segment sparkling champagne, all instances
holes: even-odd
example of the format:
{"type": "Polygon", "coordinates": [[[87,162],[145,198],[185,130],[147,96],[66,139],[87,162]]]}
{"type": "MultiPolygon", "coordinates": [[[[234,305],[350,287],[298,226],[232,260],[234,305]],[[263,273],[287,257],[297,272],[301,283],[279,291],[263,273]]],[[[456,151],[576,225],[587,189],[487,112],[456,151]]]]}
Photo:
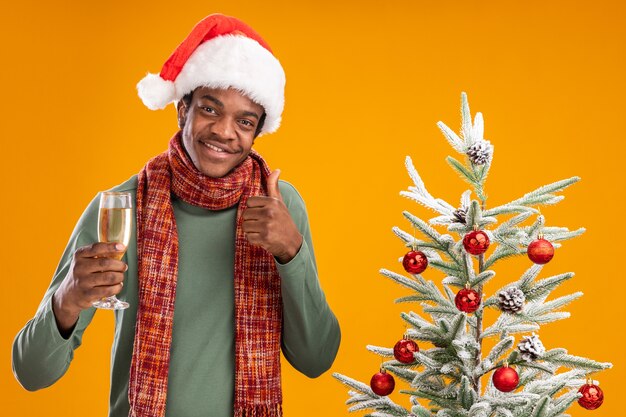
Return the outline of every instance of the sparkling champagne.
{"type": "MultiPolygon", "coordinates": [[[[99,212],[98,231],[98,238],[100,242],[118,242],[122,243],[126,246],[128,246],[130,239],[132,222],[131,217],[131,208],[101,208],[99,212]]],[[[120,260],[123,255],[123,253],[116,258],[120,260]]]]}

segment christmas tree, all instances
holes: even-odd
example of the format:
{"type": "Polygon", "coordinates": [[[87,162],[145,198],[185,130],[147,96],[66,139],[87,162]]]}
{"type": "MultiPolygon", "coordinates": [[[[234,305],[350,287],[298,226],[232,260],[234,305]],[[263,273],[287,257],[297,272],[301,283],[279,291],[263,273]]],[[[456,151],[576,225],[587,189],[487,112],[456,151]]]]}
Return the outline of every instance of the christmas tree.
{"type": "Polygon", "coordinates": [[[543,266],[551,260],[560,242],[583,234],[584,228],[572,231],[564,227],[546,226],[545,218],[536,207],[556,204],[565,197],[556,194],[581,179],[574,177],[543,186],[506,204],[488,209],[485,184],[493,159],[493,145],[483,138],[483,116],[478,112],[472,122],[467,98],[464,92],[461,97],[462,127],[459,135],[441,122],[437,123],[452,148],[463,156],[463,162],[449,156],[446,161],[473,188],[462,193],[459,208],[429,194],[410,157],[406,157],[406,168],[415,185],[400,194],[440,214],[427,222],[407,211],[403,213],[411,225],[412,234],[394,226],[393,231],[409,249],[401,262],[408,276],[385,269],[379,270],[382,275],[409,289],[412,293],[395,301],[419,303],[424,314],[412,312],[400,314],[407,327],[405,335],[393,348],[367,345],[368,350],[386,359],[368,385],[338,373],[332,375],[350,388],[349,411],[369,410],[372,417],[408,416],[429,417],[545,417],[567,416],[566,411],[576,400],[583,408],[594,409],[602,404],[603,392],[589,374],[610,368],[611,364],[571,355],[563,348],[545,349],[537,334],[541,325],[570,317],[569,313],[559,310],[583,294],[579,292],[549,300],[550,292],[575,275],[569,272],[539,279],[543,266]],[[485,286],[495,275],[496,263],[515,256],[528,256],[531,266],[516,280],[486,296],[485,286]],[[388,396],[394,389],[395,377],[407,382],[408,408],[393,402],[388,396]],[[421,276],[431,268],[441,271],[446,275],[439,286],[421,276]],[[484,322],[486,309],[493,309],[498,316],[493,323],[484,322]],[[444,228],[459,237],[441,233],[435,228],[444,228]],[[419,350],[419,344],[424,342],[433,348],[419,350]],[[423,240],[415,238],[417,230],[424,236],[423,240]],[[493,347],[487,352],[487,338],[493,347]],[[494,247],[486,257],[488,246],[494,247]]]}

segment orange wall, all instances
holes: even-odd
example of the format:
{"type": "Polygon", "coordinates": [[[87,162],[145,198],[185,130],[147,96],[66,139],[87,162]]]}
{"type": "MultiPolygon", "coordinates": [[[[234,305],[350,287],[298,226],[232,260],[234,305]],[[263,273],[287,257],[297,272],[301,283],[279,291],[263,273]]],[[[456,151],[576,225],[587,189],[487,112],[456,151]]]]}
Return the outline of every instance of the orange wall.
{"type": "MultiPolygon", "coordinates": [[[[136,96],[135,85],[147,71],[155,72],[199,19],[215,11],[238,16],[262,33],[283,63],[288,78],[284,119],[280,132],[257,141],[257,149],[299,189],[308,205],[322,284],[342,326],[343,342],[333,369],[367,382],[379,365],[379,359],[365,350],[365,344],[392,346],[404,330],[398,314],[420,306],[393,304],[394,299],[408,293],[377,274],[380,267],[402,271],[395,261],[405,250],[391,232],[392,225],[407,227],[400,212],[406,209],[425,219],[435,214],[398,195],[411,184],[402,162],[410,154],[431,193],[456,205],[465,186],[443,161],[452,152],[434,124],[440,120],[455,128],[460,124],[458,109],[460,91],[468,91],[472,111],[484,112],[487,138],[496,146],[495,161],[487,184],[488,206],[504,203],[544,184],[578,174],[583,180],[565,191],[566,199],[557,206],[541,209],[550,225],[588,228],[583,236],[565,243],[543,274],[576,271],[576,277],[559,289],[558,295],[581,290],[586,295],[569,307],[573,318],[543,327],[540,334],[546,348],[563,347],[576,354],[614,363],[615,368],[599,375],[607,400],[596,416],[615,416],[622,407],[619,397],[626,374],[624,370],[623,243],[626,232],[623,155],[626,150],[624,134],[626,7],[622,1],[385,1],[248,2],[236,1],[39,2],[26,0],[5,5],[0,20],[3,139],[2,244],[5,319],[2,324],[0,383],[3,415],[104,416],[107,410],[109,349],[112,338],[112,314],[98,312],[66,376],[51,388],[35,393],[25,392],[12,376],[9,358],[12,338],[34,313],[75,223],[87,202],[99,191],[124,181],[163,149],[176,127],[174,110],[148,111],[136,96]]],[[[313,381],[284,365],[285,407],[288,416],[346,416],[347,390],[327,374],[313,381]]],[[[529,262],[520,258],[498,266],[498,280],[486,289],[494,292],[499,284],[517,279],[529,262]]],[[[576,405],[569,412],[574,416],[588,415],[576,405]]],[[[425,277],[439,281],[441,274],[430,270],[425,277]]],[[[408,398],[394,394],[393,398],[407,406],[408,398]]]]}

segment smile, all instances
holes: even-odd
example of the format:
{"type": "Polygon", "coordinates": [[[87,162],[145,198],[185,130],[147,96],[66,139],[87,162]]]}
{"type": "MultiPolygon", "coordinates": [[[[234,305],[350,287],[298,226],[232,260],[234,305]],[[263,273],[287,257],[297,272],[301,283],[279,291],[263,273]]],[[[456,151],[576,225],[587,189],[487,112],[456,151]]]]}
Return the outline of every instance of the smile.
{"type": "Polygon", "coordinates": [[[200,143],[201,143],[206,147],[217,152],[218,152],[229,153],[223,149],[220,148],[216,146],[201,141],[200,143]]]}

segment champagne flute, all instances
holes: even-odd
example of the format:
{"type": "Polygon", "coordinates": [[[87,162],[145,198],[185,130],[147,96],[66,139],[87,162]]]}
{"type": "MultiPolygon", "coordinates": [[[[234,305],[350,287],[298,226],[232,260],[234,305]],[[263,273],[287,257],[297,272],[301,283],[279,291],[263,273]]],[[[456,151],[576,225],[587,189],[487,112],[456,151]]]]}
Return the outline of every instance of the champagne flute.
{"type": "MultiPolygon", "coordinates": [[[[118,242],[123,244],[127,247],[129,243],[132,229],[132,197],[130,192],[102,192],[100,200],[98,226],[98,236],[99,242],[118,242]]],[[[124,309],[129,307],[129,303],[119,300],[115,295],[103,298],[94,302],[93,306],[97,308],[115,310],[124,309]]],[[[121,253],[114,257],[120,261],[125,253],[121,253]]]]}

